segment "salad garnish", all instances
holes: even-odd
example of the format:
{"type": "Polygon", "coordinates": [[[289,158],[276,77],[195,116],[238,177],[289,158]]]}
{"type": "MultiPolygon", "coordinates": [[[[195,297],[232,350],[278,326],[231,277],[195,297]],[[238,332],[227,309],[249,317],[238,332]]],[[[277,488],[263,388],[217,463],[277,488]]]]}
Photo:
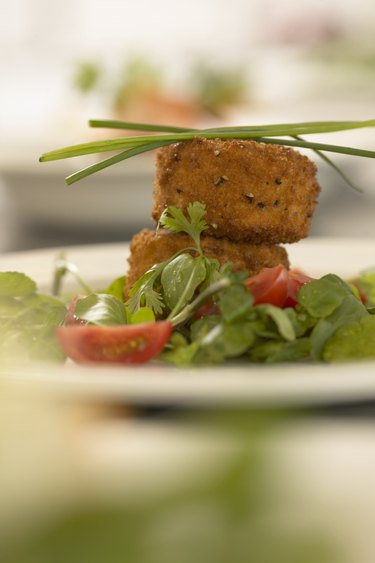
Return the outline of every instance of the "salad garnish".
{"type": "Polygon", "coordinates": [[[230,264],[223,267],[205,256],[200,245],[200,236],[205,228],[203,203],[193,202],[186,217],[176,208],[167,208],[160,222],[160,228],[189,234],[193,243],[168,261],[154,266],[132,287],[130,299],[126,300],[123,293],[124,277],[117,278],[104,290],[74,297],[72,310],[67,307],[68,298],[61,294],[61,284],[65,275],[73,273],[80,285],[80,290],[90,288],[76,268],[61,256],[57,258],[55,279],[59,280],[59,296],[53,297],[38,292],[35,282],[23,274],[15,272],[0,273],[1,359],[14,356],[40,360],[63,360],[66,354],[79,362],[143,363],[156,358],[179,366],[219,364],[229,359],[250,362],[320,361],[330,362],[363,358],[375,358],[375,317],[374,313],[375,275],[367,271],[350,283],[333,274],[313,279],[299,272],[289,271],[282,266],[268,268],[249,278],[245,272],[234,272],[230,264]]]}
{"type": "Polygon", "coordinates": [[[68,176],[65,180],[68,185],[115,164],[132,157],[164,146],[182,141],[192,140],[197,137],[203,137],[207,139],[222,139],[253,140],[259,142],[297,147],[312,150],[335,170],[353,189],[358,189],[341,170],[324,152],[330,152],[371,158],[375,158],[375,151],[303,140],[302,135],[318,134],[350,130],[375,126],[375,119],[360,121],[332,121],[310,122],[247,126],[223,127],[204,129],[190,129],[178,127],[111,120],[103,120],[95,119],[88,122],[91,127],[151,132],[151,135],[134,135],[118,137],[114,139],[89,142],[47,152],[40,157],[41,162],[63,159],[90,154],[101,153],[111,151],[122,151],[117,154],[87,167],[68,176]]]}

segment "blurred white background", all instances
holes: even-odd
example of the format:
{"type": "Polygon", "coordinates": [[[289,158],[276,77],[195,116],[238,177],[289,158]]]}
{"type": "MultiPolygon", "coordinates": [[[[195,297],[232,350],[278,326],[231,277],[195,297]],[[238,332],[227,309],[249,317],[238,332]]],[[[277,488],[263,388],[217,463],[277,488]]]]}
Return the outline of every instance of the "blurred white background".
{"type": "MultiPolygon", "coordinates": [[[[118,79],[129,61],[139,61],[160,74],[158,78],[162,95],[193,106],[188,117],[200,123],[219,121],[235,124],[322,119],[364,119],[373,117],[375,93],[375,12],[373,0],[233,0],[229,3],[223,0],[182,0],[177,3],[170,0],[126,2],[117,0],[67,0],[63,3],[45,0],[13,0],[0,6],[0,121],[1,133],[0,170],[1,185],[0,210],[3,217],[0,250],[104,240],[124,240],[140,227],[147,224],[152,195],[152,162],[146,159],[124,164],[69,189],[64,188],[63,177],[84,165],[80,160],[42,165],[36,163],[40,152],[94,138],[86,124],[89,117],[112,117],[118,79]],[[198,62],[222,74],[225,82],[240,76],[240,95],[215,113],[202,112],[193,90],[194,75],[198,62]],[[77,74],[83,63],[96,64],[103,72],[97,88],[84,95],[77,87],[77,74]]],[[[367,192],[364,197],[352,192],[324,165],[320,167],[324,189],[312,234],[333,235],[373,235],[375,230],[370,219],[375,208],[374,163],[349,157],[338,162],[367,192]]],[[[332,141],[375,149],[374,130],[329,137],[332,141]]],[[[121,112],[129,119],[150,121],[150,109],[136,98],[121,112]]],[[[159,121],[167,119],[161,110],[159,121]]],[[[158,122],[157,110],[153,121],[158,122]]]]}

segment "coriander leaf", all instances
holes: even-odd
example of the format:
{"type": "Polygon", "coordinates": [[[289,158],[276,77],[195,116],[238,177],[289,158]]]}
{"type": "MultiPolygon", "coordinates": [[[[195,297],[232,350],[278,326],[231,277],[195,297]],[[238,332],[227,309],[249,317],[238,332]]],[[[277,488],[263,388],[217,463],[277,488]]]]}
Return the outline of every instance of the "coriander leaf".
{"type": "Polygon", "coordinates": [[[87,297],[77,301],[75,312],[76,316],[90,323],[97,325],[116,325],[127,324],[127,319],[126,310],[124,304],[118,299],[115,296],[106,294],[92,294],[87,297]]]}
{"type": "Polygon", "coordinates": [[[19,272],[9,271],[11,272],[0,272],[0,297],[24,297],[32,294],[36,292],[37,288],[36,283],[30,278],[24,274],[19,272]]]}
{"type": "Polygon", "coordinates": [[[326,343],[323,351],[322,358],[326,361],[361,360],[375,357],[375,317],[370,315],[360,319],[357,323],[352,323],[338,329],[330,339],[326,343]]]}
{"type": "Polygon", "coordinates": [[[200,238],[201,233],[207,228],[207,223],[203,218],[206,212],[206,208],[205,204],[198,202],[189,203],[187,210],[189,218],[186,217],[181,209],[171,206],[165,209],[159,220],[159,225],[171,231],[178,232],[184,232],[190,235],[194,241],[200,253],[201,253],[200,238]]]}
{"type": "Polygon", "coordinates": [[[161,282],[163,289],[163,293],[165,302],[171,311],[171,316],[176,315],[192,298],[196,290],[206,278],[206,271],[205,260],[201,256],[194,258],[189,254],[181,254],[168,263],[164,268],[161,275],[161,282]]]}
{"type": "Polygon", "coordinates": [[[135,314],[140,307],[145,305],[153,310],[156,315],[160,315],[163,311],[164,305],[161,294],[154,289],[154,285],[159,281],[162,272],[165,266],[169,261],[165,261],[155,265],[151,268],[142,276],[138,280],[132,287],[129,293],[130,297],[126,302],[126,304],[131,314],[135,314]]]}
{"type": "Polygon", "coordinates": [[[219,295],[218,304],[224,319],[226,322],[231,323],[248,316],[251,310],[253,302],[253,299],[250,293],[243,284],[236,284],[226,290],[219,295]]]}

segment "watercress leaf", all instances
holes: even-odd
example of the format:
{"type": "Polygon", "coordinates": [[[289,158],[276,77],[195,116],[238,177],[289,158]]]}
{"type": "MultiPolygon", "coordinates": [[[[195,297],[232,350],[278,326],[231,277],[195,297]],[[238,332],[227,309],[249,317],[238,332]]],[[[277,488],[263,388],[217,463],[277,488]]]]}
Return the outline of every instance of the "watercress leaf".
{"type": "Polygon", "coordinates": [[[103,294],[92,294],[87,297],[77,301],[75,312],[76,316],[92,324],[101,325],[119,325],[127,323],[126,309],[123,303],[113,295],[103,294]]]}
{"type": "Polygon", "coordinates": [[[60,325],[64,318],[61,315],[57,316],[58,310],[56,307],[52,313],[48,313],[42,316],[40,310],[35,309],[28,312],[28,324],[25,321],[19,322],[15,319],[11,322],[7,323],[6,330],[1,330],[0,351],[0,360],[10,363],[17,363],[31,360],[46,361],[62,361],[65,357],[57,341],[55,331],[56,327],[60,325]]]}
{"type": "Polygon", "coordinates": [[[161,357],[165,360],[177,366],[182,367],[186,367],[193,364],[198,351],[200,345],[199,340],[190,344],[176,347],[171,350],[164,351],[161,357]]]}
{"type": "Polygon", "coordinates": [[[0,272],[0,297],[22,297],[33,294],[37,289],[36,283],[29,277],[22,273],[13,271],[7,272],[0,272]]]}
{"type": "Polygon", "coordinates": [[[124,302],[124,289],[126,280],[126,276],[122,276],[115,279],[103,292],[103,293],[115,296],[118,299],[123,302],[124,302]]]}
{"type": "Polygon", "coordinates": [[[187,366],[192,364],[195,355],[199,347],[199,342],[195,342],[189,343],[187,337],[177,331],[174,331],[171,336],[161,356],[165,360],[178,366],[187,366]]]}
{"type": "Polygon", "coordinates": [[[333,313],[324,319],[321,319],[314,328],[311,334],[311,354],[313,359],[317,360],[321,359],[323,349],[327,341],[335,332],[339,328],[360,320],[361,319],[369,316],[365,306],[351,293],[341,304],[340,306],[335,309],[333,313]]]}
{"type": "Polygon", "coordinates": [[[218,304],[224,319],[227,323],[231,323],[248,316],[251,310],[253,302],[253,298],[249,292],[243,284],[237,284],[230,287],[219,295],[218,304]]]}
{"type": "Polygon", "coordinates": [[[308,360],[310,353],[310,348],[311,344],[309,338],[305,337],[290,341],[271,341],[263,342],[251,349],[249,353],[249,360],[256,362],[264,362],[268,363],[296,361],[301,360],[308,360]]]}
{"type": "Polygon", "coordinates": [[[47,334],[41,334],[30,343],[28,351],[30,359],[40,361],[51,361],[62,362],[66,357],[58,341],[54,332],[47,334]]]}
{"type": "Polygon", "coordinates": [[[285,340],[290,341],[295,340],[296,336],[294,328],[288,313],[285,312],[285,310],[270,304],[262,304],[264,305],[259,305],[255,308],[263,314],[270,317],[275,324],[279,333],[285,340]]]}
{"type": "Polygon", "coordinates": [[[256,337],[253,324],[250,322],[239,322],[241,323],[229,324],[225,324],[222,332],[219,338],[219,341],[224,351],[225,357],[235,357],[244,354],[248,348],[254,344],[256,337]]]}
{"type": "Polygon", "coordinates": [[[256,336],[252,322],[239,322],[231,324],[221,323],[213,327],[201,340],[201,344],[196,356],[196,361],[200,363],[221,363],[227,358],[233,358],[241,356],[255,343],[256,336]]]}
{"type": "Polygon", "coordinates": [[[300,288],[298,296],[299,302],[307,311],[312,316],[318,318],[323,318],[328,316],[349,296],[353,295],[353,292],[348,284],[334,274],[329,274],[317,280],[314,280],[300,288]]]}
{"type": "Polygon", "coordinates": [[[322,357],[326,361],[360,360],[372,358],[375,358],[375,316],[369,315],[354,323],[349,324],[338,329],[326,343],[324,348],[322,357]]]}
{"type": "Polygon", "coordinates": [[[0,297],[0,318],[16,316],[24,311],[25,307],[24,303],[18,299],[13,297],[0,297]]]}
{"type": "Polygon", "coordinates": [[[204,337],[216,326],[221,323],[221,317],[217,315],[208,315],[210,316],[203,317],[193,323],[190,328],[191,341],[200,340],[204,337]]]}
{"type": "Polygon", "coordinates": [[[318,323],[318,319],[311,316],[304,308],[297,304],[296,308],[288,308],[284,309],[292,324],[297,338],[298,338],[310,332],[313,327],[318,323]]]}
{"type": "Polygon", "coordinates": [[[196,290],[206,278],[206,271],[205,260],[201,256],[194,258],[189,254],[181,254],[175,258],[165,266],[161,275],[161,282],[163,289],[164,300],[169,308],[175,314],[185,306],[192,298],[196,290]]]}
{"type": "Polygon", "coordinates": [[[22,303],[29,308],[35,308],[33,307],[41,308],[45,310],[56,309],[61,309],[66,310],[65,304],[59,298],[53,297],[49,295],[43,294],[32,294],[22,299],[22,303]]]}
{"type": "Polygon", "coordinates": [[[153,311],[152,308],[148,307],[141,307],[135,314],[131,315],[130,316],[129,322],[132,324],[142,323],[149,322],[154,322],[155,320],[155,316],[153,311]]]}

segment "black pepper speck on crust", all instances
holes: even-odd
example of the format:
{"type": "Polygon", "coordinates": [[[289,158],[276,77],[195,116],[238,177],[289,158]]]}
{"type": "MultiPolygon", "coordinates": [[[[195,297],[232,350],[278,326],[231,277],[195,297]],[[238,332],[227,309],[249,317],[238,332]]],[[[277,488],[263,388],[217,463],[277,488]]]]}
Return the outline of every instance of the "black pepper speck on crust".
{"type": "Polygon", "coordinates": [[[208,229],[204,234],[219,237],[226,237],[236,241],[247,240],[256,243],[291,243],[307,236],[311,225],[311,221],[320,189],[316,179],[316,165],[305,156],[291,148],[280,145],[260,143],[255,141],[207,139],[198,138],[192,141],[177,143],[162,148],[157,152],[153,218],[157,222],[165,207],[173,205],[185,211],[189,202],[200,201],[206,204],[208,229]],[[249,205],[249,200],[244,194],[251,194],[254,200],[253,205],[249,205]],[[181,193],[176,192],[175,185],[182,189],[181,193]],[[219,177],[225,181],[214,183],[219,177]],[[215,152],[220,151],[220,156],[215,156],[215,152]],[[217,225],[216,230],[211,226],[217,225]]]}

